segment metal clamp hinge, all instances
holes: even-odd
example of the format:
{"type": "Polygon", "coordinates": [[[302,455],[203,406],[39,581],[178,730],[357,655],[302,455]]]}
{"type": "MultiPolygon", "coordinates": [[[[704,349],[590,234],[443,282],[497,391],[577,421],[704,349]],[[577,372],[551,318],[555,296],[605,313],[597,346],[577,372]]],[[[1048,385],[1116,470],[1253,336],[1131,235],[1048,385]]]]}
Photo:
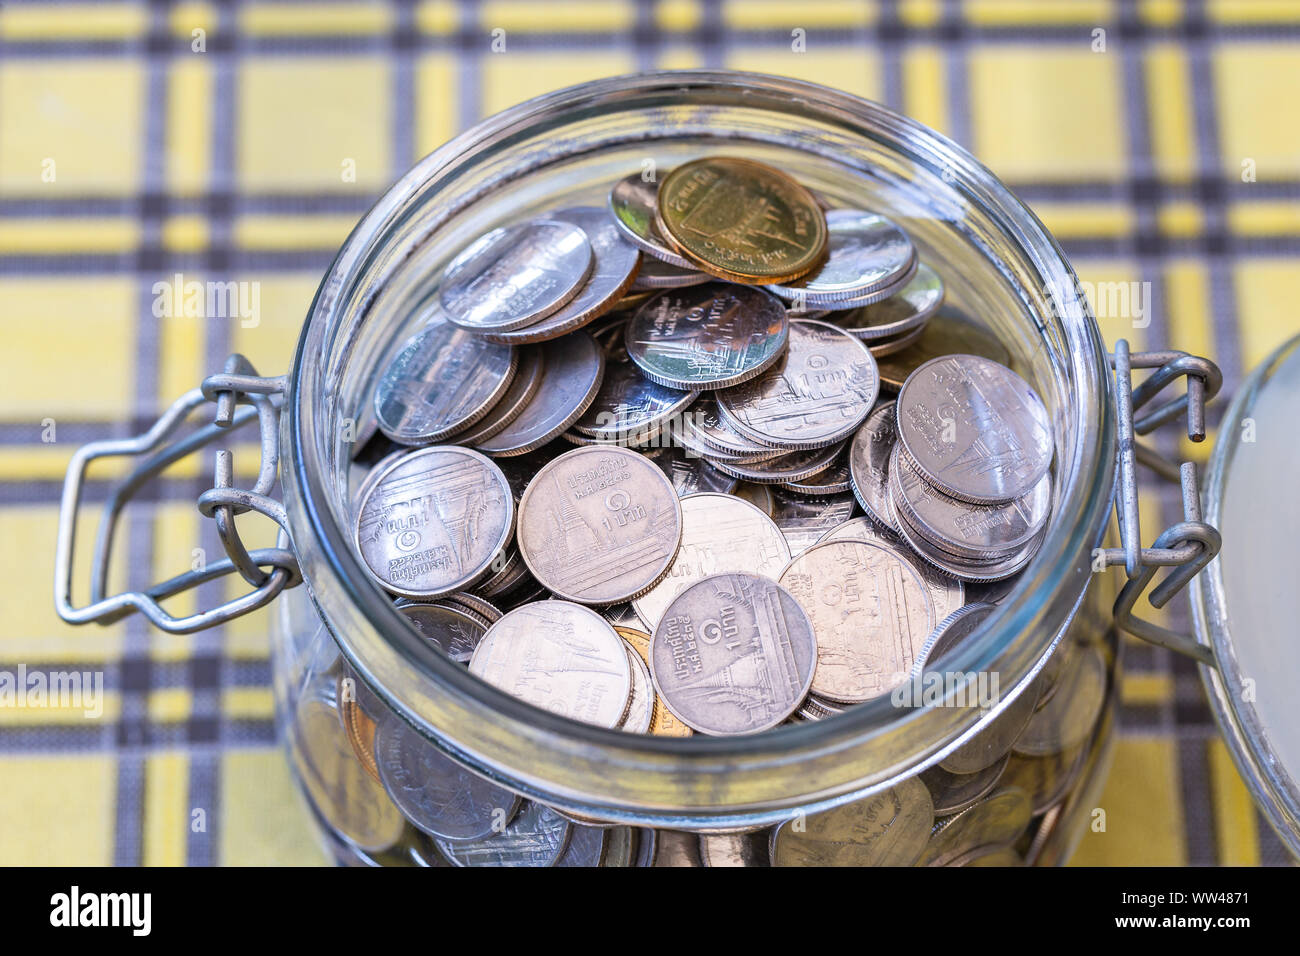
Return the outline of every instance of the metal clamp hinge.
{"type": "Polygon", "coordinates": [[[1172,569],[1147,598],[1152,607],[1162,608],[1217,555],[1222,542],[1218,530],[1203,521],[1196,465],[1188,461],[1179,467],[1136,439],[1186,411],[1187,437],[1196,443],[1205,440],[1205,406],[1222,387],[1222,373],[1212,361],[1176,350],[1131,353],[1127,341],[1120,339],[1110,360],[1114,370],[1117,411],[1119,488],[1115,504],[1122,547],[1102,551],[1104,566],[1123,565],[1128,578],[1113,607],[1116,626],[1149,642],[1175,650],[1211,667],[1216,664],[1211,649],[1190,636],[1136,617],[1133,609],[1161,566],[1172,569]],[[1137,466],[1139,462],[1182,486],[1184,520],[1162,531],[1151,547],[1143,547],[1139,514],[1137,466]],[[1135,419],[1136,412],[1153,400],[1169,383],[1180,377],[1187,377],[1187,391],[1135,419]],[[1135,389],[1132,383],[1132,369],[1156,369],[1135,389]]]}
{"type": "Polygon", "coordinates": [[[277,522],[287,540],[287,520],[282,504],[269,496],[277,477],[279,452],[279,401],[285,390],[285,377],[261,377],[242,354],[229,357],[223,372],[212,376],[177,400],[145,434],[133,438],[96,441],[79,448],[69,463],[62,494],[55,567],[56,609],[69,624],[111,623],[137,611],[144,614],[156,627],[171,633],[189,633],[218,625],[270,603],[283,590],[302,582],[293,550],[281,547],[248,550],[235,527],[235,516],[253,510],[277,522]],[[228,449],[216,452],[214,486],[197,498],[200,513],[215,520],[226,558],[183,573],[148,589],[106,596],[112,545],[120,513],[139,488],[169,465],[255,420],[260,424],[261,454],[258,478],[251,492],[233,488],[233,459],[228,449]],[[71,603],[76,526],[86,469],[97,458],[146,455],[109,495],[99,527],[91,570],[91,603],[80,608],[71,603]],[[159,601],[236,571],[253,590],[220,605],[179,618],[164,611],[159,601]],[[216,404],[213,422],[170,444],[165,444],[195,409],[208,403],[216,404]]]}

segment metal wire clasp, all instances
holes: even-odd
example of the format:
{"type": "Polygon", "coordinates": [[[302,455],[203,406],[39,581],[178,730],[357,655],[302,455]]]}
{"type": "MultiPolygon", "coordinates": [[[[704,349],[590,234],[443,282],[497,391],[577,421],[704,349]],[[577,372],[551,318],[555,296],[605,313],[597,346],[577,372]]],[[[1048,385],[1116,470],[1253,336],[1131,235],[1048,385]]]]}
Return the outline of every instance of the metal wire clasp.
{"type": "Polygon", "coordinates": [[[62,493],[55,567],[55,601],[60,618],[72,624],[111,623],[138,610],[160,629],[172,633],[189,633],[217,625],[268,604],[283,590],[302,582],[293,550],[281,547],[247,550],[235,526],[235,516],[251,510],[269,517],[282,528],[282,539],[288,540],[287,520],[282,504],[269,496],[278,474],[279,402],[286,386],[286,377],[261,377],[243,355],[233,354],[223,370],[177,400],[146,433],[135,438],[94,441],[77,450],[69,464],[62,493]],[[143,591],[131,591],[105,597],[113,540],[121,511],[142,485],[173,463],[257,419],[262,443],[258,480],[251,492],[233,488],[233,459],[228,449],[216,452],[214,487],[199,496],[199,512],[214,519],[227,557],[200,569],[188,571],[143,591]],[[94,459],[117,456],[146,456],[110,493],[100,522],[91,571],[91,603],[81,608],[72,604],[72,578],[77,519],[86,469],[94,459]],[[166,613],[159,601],[237,571],[254,590],[213,608],[179,618],[166,613]],[[170,444],[164,444],[196,408],[210,402],[217,406],[213,422],[170,444]]]}
{"type": "Polygon", "coordinates": [[[1115,503],[1122,548],[1103,550],[1104,565],[1123,565],[1128,578],[1113,607],[1116,626],[1149,642],[1175,650],[1209,666],[1216,666],[1212,650],[1191,637],[1134,616],[1134,606],[1161,566],[1172,570],[1147,598],[1154,608],[1162,608],[1217,555],[1222,542],[1218,530],[1203,521],[1196,465],[1190,462],[1177,466],[1136,439],[1186,411],[1188,437],[1196,443],[1205,439],[1205,406],[1222,387],[1222,374],[1213,361],[1176,350],[1131,353],[1127,340],[1118,340],[1110,362],[1114,370],[1119,440],[1118,461],[1119,489],[1115,503]],[[1162,532],[1151,547],[1143,547],[1139,516],[1137,466],[1140,461],[1165,478],[1181,482],[1185,519],[1162,532]],[[1134,416],[1173,380],[1186,376],[1187,390],[1138,418],[1134,416]],[[1134,389],[1132,382],[1133,368],[1157,370],[1134,389]]]}

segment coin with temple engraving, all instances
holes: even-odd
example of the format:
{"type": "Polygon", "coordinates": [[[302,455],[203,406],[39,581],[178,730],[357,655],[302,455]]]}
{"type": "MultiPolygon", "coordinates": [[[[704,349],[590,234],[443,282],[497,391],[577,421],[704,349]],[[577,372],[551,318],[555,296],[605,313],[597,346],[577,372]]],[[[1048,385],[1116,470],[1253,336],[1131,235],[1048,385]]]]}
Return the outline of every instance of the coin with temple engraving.
{"type": "Polygon", "coordinates": [[[816,643],[811,621],[791,594],[769,578],[749,573],[726,573],[709,576],[683,591],[668,606],[654,630],[651,648],[651,668],[658,694],[677,717],[697,731],[713,735],[747,734],[769,729],[788,718],[807,694],[816,664],[816,643]]]}
{"type": "Polygon", "coordinates": [[[397,715],[388,715],[378,726],[375,745],[381,780],[394,802],[413,825],[432,836],[452,840],[470,840],[486,837],[494,833],[494,826],[509,820],[517,810],[521,799],[516,794],[494,785],[444,754],[397,715]]]}
{"type": "Polygon", "coordinates": [[[573,423],[573,429],[581,435],[598,440],[633,443],[651,436],[695,401],[698,393],[663,386],[644,377],[636,366],[629,362],[611,362],[607,367],[604,379],[594,400],[582,416],[573,423]]]}
{"type": "Polygon", "coordinates": [[[587,333],[579,331],[545,344],[541,349],[543,367],[541,383],[533,397],[514,420],[491,437],[476,442],[476,447],[486,454],[503,457],[522,455],[539,448],[561,434],[591,406],[601,385],[606,369],[604,352],[587,333]]]}
{"type": "Polygon", "coordinates": [[[403,599],[396,604],[405,618],[413,624],[427,642],[437,647],[453,660],[467,665],[475,648],[490,624],[487,619],[473,613],[464,607],[454,606],[449,602],[427,603],[411,601],[403,599]]]}
{"type": "Polygon", "coordinates": [[[762,375],[744,384],[719,392],[716,398],[722,415],[733,428],[747,438],[765,445],[792,449],[807,449],[828,446],[851,436],[866,419],[879,393],[879,382],[875,361],[864,344],[845,331],[822,321],[802,320],[790,323],[789,346],[778,362],[762,375]]]}
{"type": "Polygon", "coordinates": [[[452,325],[439,315],[431,323],[407,340],[381,375],[374,393],[374,408],[379,429],[393,441],[407,445],[428,445],[469,427],[488,414],[510,385],[516,372],[517,355],[513,349],[488,343],[452,325]]]}
{"type": "Polygon", "coordinates": [[[848,493],[812,496],[793,492],[779,486],[759,486],[771,488],[772,518],[790,545],[792,555],[796,555],[814,544],[831,529],[848,520],[855,511],[855,499],[848,493]]]}
{"type": "Polygon", "coordinates": [[[827,255],[825,261],[810,273],[792,282],[768,286],[772,291],[783,298],[814,306],[835,304],[842,300],[852,300],[862,305],[871,297],[884,298],[903,288],[917,268],[916,252],[909,238],[897,225],[883,216],[859,210],[837,209],[825,213],[828,232],[827,255]]]}
{"type": "Polygon", "coordinates": [[[903,385],[897,401],[896,420],[899,442],[905,455],[927,481],[950,496],[977,504],[1007,503],[1028,494],[1046,474],[1053,458],[1053,441],[1047,409],[1028,383],[1007,367],[976,355],[952,355],[933,360],[916,369],[903,385]]]}
{"type": "Polygon", "coordinates": [[[511,330],[534,323],[569,301],[580,290],[592,269],[593,249],[587,233],[578,224],[550,219],[532,220],[495,229],[474,241],[446,266],[440,290],[440,302],[451,323],[470,330],[511,330]]]}
{"type": "Polygon", "coordinates": [[[776,579],[790,559],[789,547],[780,531],[770,518],[750,503],[727,494],[696,494],[682,498],[682,545],[667,575],[656,587],[634,600],[633,605],[640,618],[653,628],[674,598],[688,587],[708,576],[727,571],[747,571],[776,579]]]}
{"type": "Polygon", "coordinates": [[[554,810],[534,802],[527,802],[503,831],[477,840],[461,841],[435,840],[438,849],[454,866],[531,867],[549,867],[557,865],[568,845],[573,825],[554,810]]]}
{"type": "Polygon", "coordinates": [[[883,695],[906,680],[916,656],[934,625],[934,613],[928,590],[910,562],[885,545],[865,541],[839,540],[813,545],[791,561],[778,580],[797,599],[812,621],[817,643],[817,665],[811,689],[818,697],[840,703],[858,703],[883,695]]]}
{"type": "Polygon", "coordinates": [[[934,819],[933,804],[928,790],[918,778],[911,777],[890,788],[863,799],[822,812],[783,823],[772,832],[770,853],[775,866],[911,866],[926,849],[934,819]]]}
{"type": "Polygon", "coordinates": [[[788,327],[787,311],[778,299],[761,289],[716,282],[684,289],[661,292],[640,307],[625,327],[625,342],[628,355],[646,377],[662,385],[683,390],[730,387],[752,379],[776,362],[786,346],[788,327]]]}
{"type": "Polygon", "coordinates": [[[667,574],[681,541],[682,513],[676,491],[660,469],[633,450],[614,446],[584,446],[559,456],[539,470],[521,498],[518,545],[532,576],[557,595],[583,604],[610,604],[632,599],[648,591],[667,574]]]}
{"type": "Polygon", "coordinates": [[[492,330],[480,333],[486,340],[503,344],[518,345],[554,340],[595,320],[611,310],[631,285],[637,273],[641,257],[639,250],[625,241],[606,211],[597,207],[572,207],[551,212],[550,217],[586,231],[594,256],[594,264],[589,276],[574,296],[545,317],[524,327],[510,331],[492,330]]]}
{"type": "Polygon", "coordinates": [[[367,568],[384,588],[406,598],[434,597],[467,588],[490,572],[493,558],[511,539],[514,522],[514,499],[504,475],[489,459],[472,450],[454,446],[435,446],[416,450],[393,462],[374,484],[360,504],[354,538],[367,568]]]}
{"type": "Polygon", "coordinates": [[[611,190],[608,201],[609,208],[616,224],[626,239],[658,260],[682,270],[695,271],[691,261],[675,253],[660,232],[656,220],[658,181],[654,179],[647,180],[641,172],[635,172],[618,181],[611,190]]]}
{"type": "Polygon", "coordinates": [[[516,372],[507,390],[482,419],[473,425],[449,438],[448,442],[474,447],[501,432],[522,413],[535,396],[542,383],[545,368],[542,350],[535,348],[525,348],[519,350],[516,372]]]}
{"type": "Polygon", "coordinates": [[[507,613],[487,631],[468,664],[471,673],[508,693],[538,707],[590,724],[614,729],[623,719],[632,689],[632,677],[624,643],[609,623],[589,608],[561,600],[531,602],[507,613]]]}

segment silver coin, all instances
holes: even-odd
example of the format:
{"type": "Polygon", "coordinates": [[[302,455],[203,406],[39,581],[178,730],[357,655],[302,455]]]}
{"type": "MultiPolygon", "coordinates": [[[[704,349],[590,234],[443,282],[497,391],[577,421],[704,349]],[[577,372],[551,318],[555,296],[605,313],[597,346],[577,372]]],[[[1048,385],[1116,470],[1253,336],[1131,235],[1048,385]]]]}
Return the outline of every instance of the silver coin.
{"type": "Polygon", "coordinates": [[[773,296],[758,288],[718,282],[712,282],[686,290],[661,292],[640,307],[625,327],[625,343],[628,355],[646,377],[662,385],[681,390],[719,389],[737,385],[756,377],[777,361],[787,344],[788,322],[784,306],[773,296]]]}
{"type": "MultiPolygon", "coordinates": [[[[849,519],[827,532],[818,539],[818,543],[827,541],[853,539],[883,544],[891,548],[901,557],[907,560],[918,573],[928,588],[937,620],[941,621],[966,604],[965,586],[961,580],[946,573],[921,560],[916,560],[911,549],[900,536],[865,517],[849,519]]],[[[918,661],[923,659],[925,651],[924,646],[918,661]]]]}
{"type": "Polygon", "coordinates": [[[775,293],[786,299],[797,299],[810,305],[828,304],[845,299],[860,301],[873,294],[897,286],[901,277],[916,269],[916,251],[906,234],[894,223],[882,216],[858,210],[838,209],[825,213],[828,232],[827,256],[825,262],[809,275],[789,283],[767,286],[775,293]]]}
{"type": "Polygon", "coordinates": [[[480,421],[451,437],[448,442],[474,447],[498,434],[515,421],[536,395],[542,383],[545,365],[541,349],[526,348],[520,350],[515,374],[507,390],[480,421]]]}
{"type": "Polygon", "coordinates": [[[634,451],[614,446],[581,447],[555,458],[537,473],[521,499],[518,540],[520,551],[533,577],[559,596],[582,603],[609,604],[630,600],[649,590],[667,574],[681,542],[682,512],[675,489],[658,467],[634,451]]]}
{"type": "Polygon", "coordinates": [[[632,677],[632,687],[627,712],[618,728],[624,732],[644,734],[649,732],[652,720],[655,698],[652,680],[648,666],[636,651],[630,646],[625,646],[632,677]]]}
{"type": "Polygon", "coordinates": [[[502,457],[521,455],[538,448],[560,435],[591,406],[600,387],[606,369],[604,353],[586,332],[577,332],[541,346],[543,367],[542,380],[536,393],[517,417],[498,433],[478,443],[477,447],[486,454],[502,457]]]}
{"type": "Polygon", "coordinates": [[[782,484],[809,478],[826,471],[833,466],[844,450],[844,442],[831,446],[795,451],[752,464],[711,459],[713,465],[719,470],[736,478],[760,484],[782,484]]]}
{"type": "Polygon", "coordinates": [[[810,620],[792,595],[769,578],[743,573],[724,573],[705,578],[679,594],[668,607],[654,631],[651,649],[651,667],[656,689],[665,706],[684,723],[702,733],[714,735],[748,734],[768,729],[787,719],[807,694],[816,664],[816,642],[810,620]]]}
{"type": "Polygon", "coordinates": [[[330,826],[358,846],[369,851],[383,850],[400,841],[405,829],[405,821],[383,787],[360,763],[346,734],[338,712],[332,702],[309,688],[296,707],[288,729],[288,741],[302,784],[311,804],[330,826]]]}
{"type": "Polygon", "coordinates": [[[501,610],[490,602],[479,596],[466,592],[454,592],[445,596],[439,603],[468,611],[487,621],[489,625],[499,619],[504,614],[501,610]]]}
{"type": "Polygon", "coordinates": [[[1032,808],[1028,795],[1021,789],[1005,786],[967,809],[938,821],[918,865],[935,866],[947,865],[964,854],[978,847],[1009,844],[1015,841],[1030,824],[1032,808]]]}
{"type": "Polygon", "coordinates": [[[495,827],[512,818],[521,800],[516,794],[496,786],[448,757],[396,715],[391,715],[379,722],[375,739],[375,750],[381,780],[392,799],[411,823],[427,834],[449,840],[479,839],[493,834],[495,827]]]}
{"type": "Polygon", "coordinates": [[[637,367],[629,362],[610,362],[600,389],[587,411],[573,423],[573,430],[591,438],[628,443],[644,438],[684,411],[698,396],[697,392],[669,388],[646,379],[637,367]]]}
{"type": "Polygon", "coordinates": [[[737,479],[722,473],[700,457],[688,454],[682,448],[672,445],[643,449],[642,454],[659,467],[669,479],[680,497],[703,492],[717,492],[725,494],[732,492],[738,483],[737,479]]]}
{"type": "Polygon", "coordinates": [[[607,437],[595,437],[572,430],[566,432],[559,437],[571,445],[586,446],[599,445],[603,446],[618,445],[642,451],[648,447],[655,447],[665,443],[663,424],[656,424],[643,431],[616,433],[607,437]]]}
{"type": "Polygon", "coordinates": [[[926,480],[950,496],[980,505],[1010,502],[1031,492],[1047,472],[1054,454],[1049,415],[1040,398],[1022,378],[1001,364],[974,355],[953,355],[929,361],[911,373],[900,392],[897,403],[897,425],[900,447],[926,480]]]}
{"type": "Polygon", "coordinates": [[[792,449],[804,449],[826,446],[850,437],[867,417],[880,391],[875,361],[864,344],[845,331],[823,322],[803,320],[790,323],[789,346],[779,361],[760,377],[717,394],[719,409],[730,425],[744,436],[761,444],[792,449]]]}
{"type": "Polygon", "coordinates": [[[946,294],[939,273],[924,263],[920,263],[915,274],[902,290],[884,300],[836,314],[834,322],[865,341],[886,339],[912,332],[924,326],[927,321],[941,306],[946,294]]]}
{"type": "Polygon", "coordinates": [[[867,341],[868,349],[877,360],[905,351],[922,338],[926,329],[922,326],[902,334],[888,338],[867,341]]]}
{"type": "Polygon", "coordinates": [[[993,605],[973,602],[959,608],[940,618],[932,633],[928,636],[915,660],[914,669],[915,673],[922,673],[936,661],[963,642],[996,609],[993,605]]]}
{"type": "Polygon", "coordinates": [[[652,589],[632,602],[637,614],[652,631],[672,601],[687,588],[716,573],[746,571],[775,579],[789,561],[791,551],[781,532],[768,516],[748,502],[729,494],[693,494],[682,499],[682,544],[666,577],[652,589]]]}
{"type": "Polygon", "coordinates": [[[643,627],[644,623],[636,613],[631,601],[602,607],[599,612],[610,624],[616,627],[623,626],[638,629],[643,627]]]}
{"type": "Polygon", "coordinates": [[[428,603],[411,601],[403,599],[397,603],[398,609],[427,642],[435,646],[453,660],[467,664],[481,639],[492,622],[486,617],[463,606],[451,606],[448,602],[428,603]]]}
{"type": "Polygon", "coordinates": [[[819,720],[828,718],[844,712],[846,706],[820,699],[811,693],[804,701],[797,712],[797,716],[803,720],[819,720]]]}
{"type": "Polygon", "coordinates": [[[410,598],[434,597],[468,588],[490,572],[493,558],[512,538],[515,512],[513,496],[502,471],[480,453],[456,446],[435,446],[414,451],[392,464],[369,491],[358,512],[355,541],[367,567],[381,585],[397,595],[410,598]]]}
{"type": "Polygon", "coordinates": [[[776,509],[772,489],[777,486],[764,485],[747,482],[739,482],[731,494],[754,505],[762,512],[770,517],[774,517],[776,509]]]}
{"type": "Polygon", "coordinates": [[[552,218],[569,223],[586,231],[594,256],[594,264],[590,274],[575,296],[539,321],[513,331],[489,331],[481,333],[486,340],[504,344],[517,345],[554,340],[589,323],[610,311],[632,284],[641,260],[640,251],[625,241],[605,211],[596,207],[573,207],[548,213],[552,218]]]}
{"type": "Polygon", "coordinates": [[[631,288],[638,291],[652,291],[664,289],[674,289],[700,285],[713,280],[714,276],[692,269],[682,268],[656,258],[643,258],[641,266],[631,288]]]}
{"type": "Polygon", "coordinates": [[[789,544],[792,555],[797,555],[814,544],[828,531],[852,517],[856,503],[852,495],[845,493],[823,496],[811,496],[790,492],[778,486],[770,486],[772,495],[772,518],[789,544]]]}
{"type": "Polygon", "coordinates": [[[639,171],[630,175],[616,183],[610,192],[608,204],[614,220],[628,241],[658,259],[684,270],[695,271],[691,262],[673,251],[670,245],[660,232],[656,222],[658,184],[657,180],[646,180],[639,171]]]}
{"type": "Polygon", "coordinates": [[[451,323],[472,331],[516,329],[536,322],[560,308],[574,297],[584,284],[593,267],[593,244],[581,226],[551,217],[500,227],[479,238],[454,258],[444,272],[440,292],[440,303],[451,323]]]}
{"type": "Polygon", "coordinates": [[[915,659],[935,623],[933,606],[926,586],[910,562],[885,545],[865,541],[839,540],[814,545],[793,558],[778,580],[797,599],[813,623],[817,644],[817,665],[811,689],[820,698],[840,703],[858,703],[884,695],[907,679],[915,659]]]}
{"type": "Polygon", "coordinates": [[[839,314],[881,302],[899,295],[915,277],[920,265],[919,259],[913,259],[911,265],[896,275],[891,282],[873,289],[863,295],[831,301],[819,299],[815,302],[809,302],[803,299],[797,294],[788,302],[793,318],[818,318],[817,312],[837,318],[839,314]]]}
{"type": "Polygon", "coordinates": [[[489,412],[507,390],[515,374],[517,357],[513,349],[489,343],[440,319],[436,320],[406,341],[382,375],[375,389],[374,406],[379,427],[391,440],[408,445],[429,445],[473,425],[489,412]]]}
{"type": "Polygon", "coordinates": [[[959,774],[950,772],[939,766],[934,766],[919,774],[920,779],[930,791],[935,811],[939,815],[953,814],[973,805],[995,788],[1009,761],[1009,755],[1004,754],[1001,759],[976,772],[959,774]]]}
{"type": "Polygon", "coordinates": [[[850,473],[847,458],[842,451],[841,455],[826,469],[805,478],[787,480],[779,483],[782,488],[795,493],[813,496],[844,493],[851,491],[850,473]]]}
{"type": "Polygon", "coordinates": [[[777,866],[910,866],[924,853],[934,820],[933,806],[928,789],[915,777],[911,777],[890,788],[863,799],[816,814],[786,822],[773,830],[770,844],[773,864],[777,866]]]}
{"type": "Polygon", "coordinates": [[[572,824],[555,811],[538,803],[528,801],[503,831],[478,840],[455,842],[438,839],[435,845],[454,866],[535,867],[554,867],[562,856],[570,839],[572,824]]]}
{"type": "Polygon", "coordinates": [[[702,834],[699,838],[701,859],[706,867],[766,867],[771,865],[767,831],[757,831],[748,833],[702,834]]]}
{"type": "Polygon", "coordinates": [[[750,463],[776,457],[784,453],[781,449],[759,444],[741,436],[720,415],[715,397],[710,393],[701,396],[674,424],[674,434],[681,445],[692,454],[716,460],[750,463]]]}
{"type": "Polygon", "coordinates": [[[1001,558],[1025,546],[1036,538],[1043,529],[1050,514],[1051,481],[1049,475],[1043,475],[1029,493],[1008,503],[996,504],[977,504],[955,499],[932,486],[921,476],[910,459],[900,453],[900,447],[895,444],[888,466],[888,479],[897,519],[904,520],[933,545],[957,557],[975,561],[1001,558]]]}
{"type": "Polygon", "coordinates": [[[624,716],[633,684],[623,642],[611,625],[589,608],[559,599],[528,604],[507,613],[484,635],[469,664],[470,672],[496,687],[535,706],[587,723],[610,728],[616,727],[624,716]]]}
{"type": "Polygon", "coordinates": [[[1066,672],[1058,678],[1059,689],[1035,711],[1014,744],[1014,751],[1026,756],[1043,756],[1071,749],[1083,743],[1091,733],[1104,704],[1108,685],[1107,665],[1103,652],[1094,644],[1081,646],[1066,672]]]}
{"type": "Polygon", "coordinates": [[[592,868],[601,866],[605,855],[608,832],[602,827],[572,823],[569,841],[563,854],[556,863],[556,867],[575,867],[592,868]]]}
{"type": "Polygon", "coordinates": [[[896,438],[894,418],[895,407],[893,401],[878,405],[855,435],[849,447],[848,458],[852,491],[859,504],[869,517],[886,527],[897,530],[888,509],[887,500],[888,463],[896,438]]]}
{"type": "MultiPolygon", "coordinates": [[[[924,560],[943,571],[972,584],[999,581],[1016,574],[1023,570],[1036,553],[1046,532],[1042,532],[1022,548],[1007,555],[993,559],[975,560],[957,556],[938,548],[921,536],[907,518],[899,517],[899,530],[914,552],[924,560]]],[[[890,501],[894,500],[893,485],[891,481],[890,501]]]]}

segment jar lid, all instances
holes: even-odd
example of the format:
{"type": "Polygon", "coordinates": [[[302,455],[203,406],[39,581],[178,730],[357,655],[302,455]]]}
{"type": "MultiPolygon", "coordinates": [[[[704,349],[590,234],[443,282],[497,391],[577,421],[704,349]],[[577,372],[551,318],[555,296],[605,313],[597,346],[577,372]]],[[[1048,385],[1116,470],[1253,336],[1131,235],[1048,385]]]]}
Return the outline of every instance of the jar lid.
{"type": "Polygon", "coordinates": [[[1223,531],[1221,551],[1197,579],[1192,602],[1197,638],[1212,647],[1219,668],[1202,667],[1202,676],[1217,721],[1239,769],[1273,827],[1292,852],[1300,856],[1300,685],[1300,591],[1296,569],[1297,544],[1300,540],[1300,500],[1295,479],[1300,475],[1300,448],[1296,423],[1300,421],[1300,339],[1299,335],[1283,345],[1247,378],[1224,417],[1206,478],[1206,520],[1223,531]]]}

